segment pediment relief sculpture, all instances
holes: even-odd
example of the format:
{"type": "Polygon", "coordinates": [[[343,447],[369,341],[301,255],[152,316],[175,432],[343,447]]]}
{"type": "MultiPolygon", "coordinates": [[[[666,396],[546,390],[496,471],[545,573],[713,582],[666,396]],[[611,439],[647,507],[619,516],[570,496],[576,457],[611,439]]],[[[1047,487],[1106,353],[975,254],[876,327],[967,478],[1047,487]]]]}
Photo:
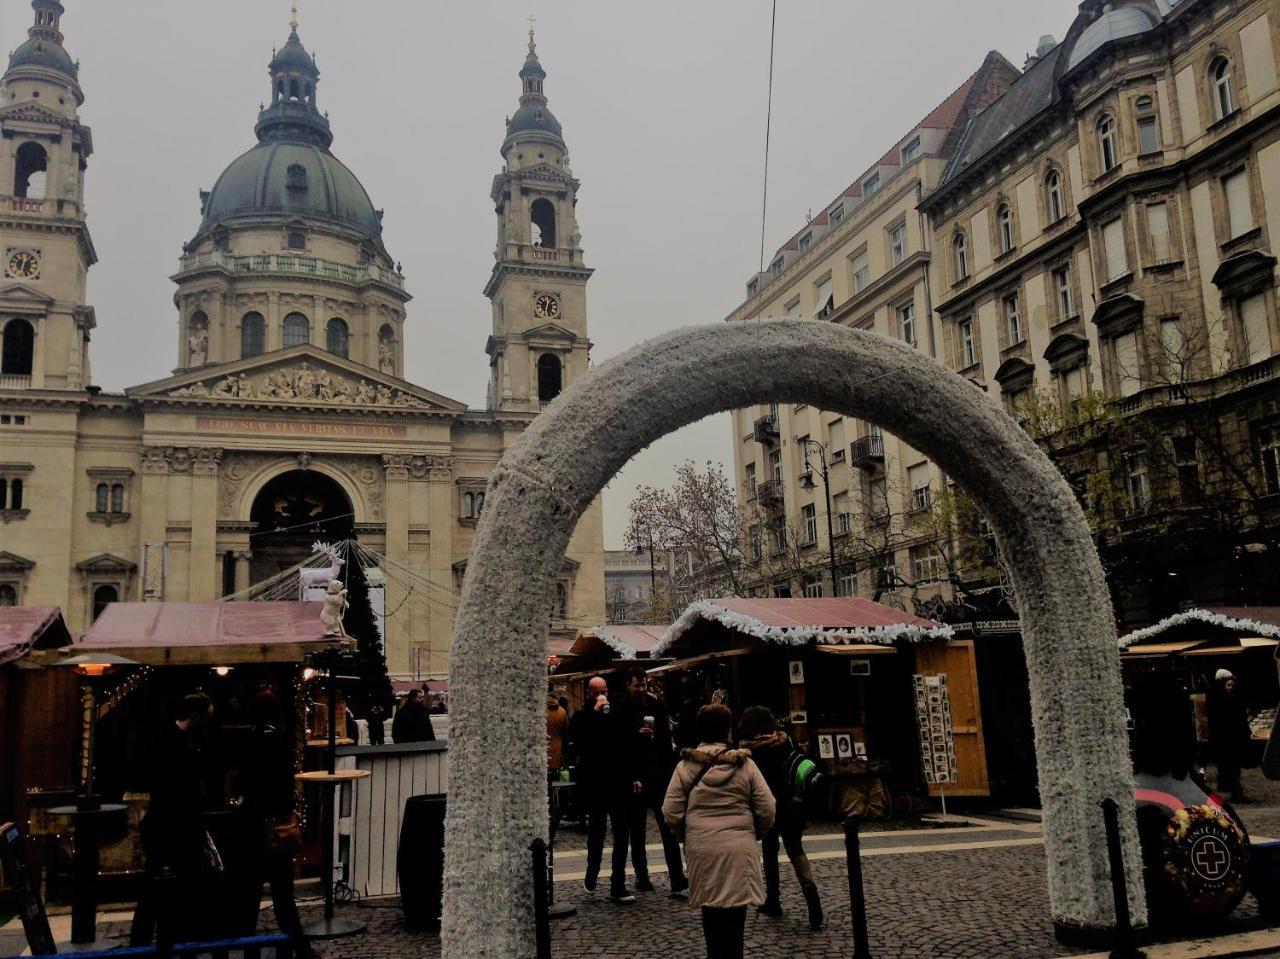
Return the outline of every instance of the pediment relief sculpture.
{"type": "Polygon", "coordinates": [[[343,405],[368,406],[373,405],[420,409],[430,408],[430,404],[413,395],[380,383],[369,383],[366,379],[351,380],[321,367],[313,367],[306,360],[297,367],[269,370],[252,376],[245,373],[224,376],[215,380],[202,381],[170,391],[167,395],[172,397],[225,398],[303,402],[316,402],[343,405]]]}

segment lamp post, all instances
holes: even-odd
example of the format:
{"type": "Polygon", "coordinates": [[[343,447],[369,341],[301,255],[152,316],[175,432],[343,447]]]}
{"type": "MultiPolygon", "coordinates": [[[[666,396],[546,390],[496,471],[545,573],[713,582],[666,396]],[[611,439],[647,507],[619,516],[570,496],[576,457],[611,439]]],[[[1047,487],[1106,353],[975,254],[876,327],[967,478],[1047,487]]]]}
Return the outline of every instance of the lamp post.
{"type": "Polygon", "coordinates": [[[135,661],[109,653],[84,653],[57,661],[59,667],[73,668],[85,682],[85,701],[87,721],[85,748],[85,776],[83,789],[73,805],[53,807],[50,813],[70,819],[73,825],[73,888],[71,942],[76,945],[90,944],[96,941],[96,917],[99,862],[99,825],[105,817],[122,812],[128,807],[122,803],[103,803],[95,788],[95,762],[98,697],[94,681],[120,667],[141,665],[135,661]]]}
{"type": "Polygon", "coordinates": [[[833,597],[839,596],[837,568],[834,552],[834,532],[831,497],[829,483],[829,471],[825,447],[821,442],[805,436],[798,441],[804,445],[804,456],[807,469],[801,485],[806,489],[813,489],[812,469],[809,462],[809,446],[815,447],[819,453],[820,473],[824,489],[828,535],[828,548],[833,597]]]}

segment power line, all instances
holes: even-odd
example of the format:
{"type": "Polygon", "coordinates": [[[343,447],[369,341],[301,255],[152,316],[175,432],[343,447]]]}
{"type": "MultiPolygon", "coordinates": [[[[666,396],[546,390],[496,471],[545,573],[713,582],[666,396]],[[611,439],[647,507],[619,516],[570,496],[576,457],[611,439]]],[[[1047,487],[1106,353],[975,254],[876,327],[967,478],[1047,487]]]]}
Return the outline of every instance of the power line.
{"type": "Polygon", "coordinates": [[[774,46],[776,30],[776,14],[777,0],[773,0],[771,22],[767,107],[766,114],[766,131],[764,157],[762,211],[761,239],[759,272],[763,272],[763,267],[765,247],[765,231],[767,211],[767,191],[769,150],[771,127],[771,112],[774,60],[774,46]]]}

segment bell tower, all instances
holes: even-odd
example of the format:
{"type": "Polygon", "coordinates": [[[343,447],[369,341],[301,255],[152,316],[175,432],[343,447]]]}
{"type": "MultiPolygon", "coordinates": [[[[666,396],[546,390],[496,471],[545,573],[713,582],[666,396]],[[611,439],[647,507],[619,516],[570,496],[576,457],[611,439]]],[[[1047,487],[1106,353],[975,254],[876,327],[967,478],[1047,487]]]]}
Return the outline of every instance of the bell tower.
{"type": "Polygon", "coordinates": [[[578,180],[573,177],[560,124],[550,110],[544,90],[546,73],[539,62],[531,22],[527,58],[519,73],[522,87],[518,110],[508,119],[501,153],[505,162],[491,189],[497,220],[495,265],[484,292],[492,301],[492,333],[485,348],[491,362],[487,404],[491,410],[536,412],[587,371],[590,343],[587,337],[586,284],[593,271],[585,266],[576,216],[578,180]]]}
{"type": "Polygon", "coordinates": [[[80,123],[77,111],[85,99],[78,80],[78,65],[62,46],[61,18],[65,10],[59,0],[31,0],[35,18],[26,41],[14,51],[0,83],[0,299],[0,337],[3,348],[0,363],[0,390],[29,389],[81,390],[90,382],[88,344],[95,321],[93,310],[85,304],[87,272],[97,259],[83,214],[84,172],[93,147],[89,128],[80,123]]]}

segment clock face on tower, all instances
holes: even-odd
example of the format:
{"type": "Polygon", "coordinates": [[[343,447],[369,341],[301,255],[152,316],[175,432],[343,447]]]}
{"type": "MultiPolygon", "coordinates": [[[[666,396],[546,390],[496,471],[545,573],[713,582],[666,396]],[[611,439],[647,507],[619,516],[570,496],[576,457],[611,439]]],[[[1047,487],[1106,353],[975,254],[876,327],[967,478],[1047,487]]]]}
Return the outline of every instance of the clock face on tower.
{"type": "Polygon", "coordinates": [[[10,251],[6,266],[8,276],[24,279],[37,279],[40,273],[40,261],[37,253],[24,250],[10,251]]]}
{"type": "Polygon", "coordinates": [[[536,317],[554,319],[560,315],[560,307],[559,298],[553,294],[547,293],[540,293],[535,296],[534,313],[536,317]]]}

